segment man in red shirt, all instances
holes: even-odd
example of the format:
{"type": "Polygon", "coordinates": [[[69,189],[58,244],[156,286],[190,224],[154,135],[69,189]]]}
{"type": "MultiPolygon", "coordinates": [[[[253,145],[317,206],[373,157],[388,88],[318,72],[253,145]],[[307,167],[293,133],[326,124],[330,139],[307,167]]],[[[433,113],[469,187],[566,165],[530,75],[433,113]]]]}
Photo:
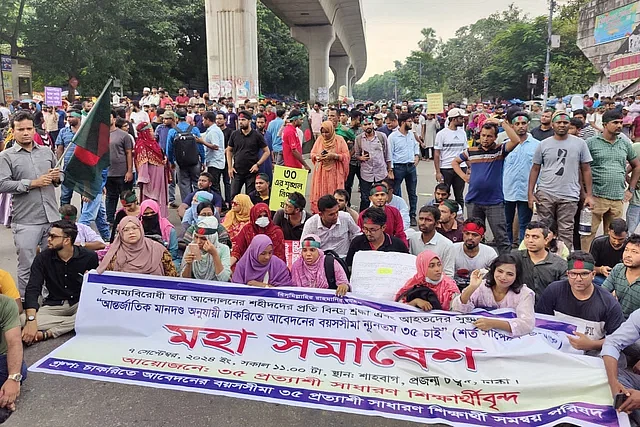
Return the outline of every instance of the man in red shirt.
{"type": "Polygon", "coordinates": [[[310,172],[310,168],[302,156],[302,142],[298,135],[298,128],[302,125],[303,119],[300,111],[296,109],[292,109],[289,114],[288,122],[283,131],[282,137],[283,143],[283,150],[284,166],[292,168],[303,168],[310,172]]]}
{"type": "MultiPolygon", "coordinates": [[[[384,209],[387,218],[385,232],[399,239],[408,247],[408,241],[404,229],[404,225],[400,211],[387,203],[388,197],[388,189],[383,183],[375,183],[371,189],[369,198],[373,206],[384,209]]],[[[360,213],[357,223],[362,230],[363,224],[363,214],[367,211],[365,210],[360,213]]]]}
{"type": "Polygon", "coordinates": [[[179,95],[175,98],[176,103],[180,106],[184,106],[186,107],[189,102],[189,100],[188,93],[186,88],[181,88],[179,91],[179,95]]]}

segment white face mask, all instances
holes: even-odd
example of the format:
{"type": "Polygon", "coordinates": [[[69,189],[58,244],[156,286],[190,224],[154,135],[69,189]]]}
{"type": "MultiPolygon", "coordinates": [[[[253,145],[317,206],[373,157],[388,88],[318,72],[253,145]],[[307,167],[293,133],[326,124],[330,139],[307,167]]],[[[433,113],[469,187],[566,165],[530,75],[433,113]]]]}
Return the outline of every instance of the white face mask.
{"type": "Polygon", "coordinates": [[[262,228],[264,228],[268,226],[270,221],[268,217],[259,217],[255,222],[256,225],[262,228]]]}
{"type": "Polygon", "coordinates": [[[442,276],[438,279],[440,280],[435,280],[435,281],[431,279],[427,276],[425,276],[425,282],[429,284],[433,284],[434,285],[440,283],[442,280],[442,276]]]}

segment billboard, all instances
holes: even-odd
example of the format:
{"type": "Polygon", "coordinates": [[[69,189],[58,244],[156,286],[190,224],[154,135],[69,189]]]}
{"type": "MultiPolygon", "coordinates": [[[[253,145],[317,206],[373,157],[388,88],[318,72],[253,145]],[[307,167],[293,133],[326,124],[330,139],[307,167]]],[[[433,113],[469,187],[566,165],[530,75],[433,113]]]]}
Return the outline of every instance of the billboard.
{"type": "Polygon", "coordinates": [[[621,39],[632,33],[636,18],[638,1],[633,3],[613,10],[596,17],[594,33],[595,44],[602,44],[621,39]]]}

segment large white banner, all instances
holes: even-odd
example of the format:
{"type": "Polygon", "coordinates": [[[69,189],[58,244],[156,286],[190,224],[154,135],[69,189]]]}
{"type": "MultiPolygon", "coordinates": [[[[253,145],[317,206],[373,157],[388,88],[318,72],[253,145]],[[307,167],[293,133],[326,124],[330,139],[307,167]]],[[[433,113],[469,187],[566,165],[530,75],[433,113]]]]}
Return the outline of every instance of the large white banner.
{"type": "Polygon", "coordinates": [[[29,370],[76,377],[236,397],[299,406],[403,419],[418,422],[441,422],[456,426],[553,425],[565,421],[582,426],[609,426],[628,425],[627,420],[619,425],[601,359],[568,352],[566,334],[575,331],[575,326],[546,317],[538,318],[538,326],[532,334],[514,339],[499,331],[481,332],[471,324],[480,315],[514,316],[511,312],[458,315],[442,312],[427,313],[414,311],[409,306],[358,297],[339,298],[329,291],[288,288],[259,288],[158,277],[109,273],[102,274],[86,274],[75,327],[78,335],[35,364],[29,370]]]}

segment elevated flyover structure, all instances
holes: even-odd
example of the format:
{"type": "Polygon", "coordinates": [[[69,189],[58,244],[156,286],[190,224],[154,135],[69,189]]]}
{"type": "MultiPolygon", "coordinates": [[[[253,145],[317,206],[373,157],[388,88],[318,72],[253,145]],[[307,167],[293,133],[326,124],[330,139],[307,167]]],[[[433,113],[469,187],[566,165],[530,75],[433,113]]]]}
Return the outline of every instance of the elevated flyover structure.
{"type": "MultiPolygon", "coordinates": [[[[365,72],[367,61],[365,38],[365,27],[360,0],[263,0],[264,4],[291,28],[292,37],[306,46],[309,53],[309,100],[325,102],[336,97],[339,86],[346,86],[350,95],[355,84],[365,72]],[[333,87],[329,87],[329,75],[331,69],[335,75],[333,87]]],[[[240,100],[257,96],[259,91],[258,77],[259,55],[257,44],[256,0],[207,0],[205,4],[206,14],[209,97],[230,96],[240,100]]]]}

